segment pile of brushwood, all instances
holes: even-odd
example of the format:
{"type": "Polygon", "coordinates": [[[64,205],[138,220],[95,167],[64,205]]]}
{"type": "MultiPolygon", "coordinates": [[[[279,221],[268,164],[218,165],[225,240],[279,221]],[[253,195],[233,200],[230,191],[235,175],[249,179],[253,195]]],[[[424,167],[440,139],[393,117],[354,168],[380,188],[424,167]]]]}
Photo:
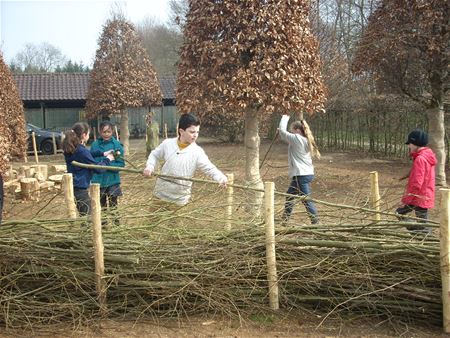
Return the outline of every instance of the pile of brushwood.
{"type": "MultiPolygon", "coordinates": [[[[336,317],[364,318],[393,323],[421,323],[440,325],[442,312],[439,252],[439,239],[435,236],[411,236],[400,223],[378,223],[369,225],[316,225],[277,229],[276,238],[277,271],[279,282],[280,308],[286,311],[313,311],[324,319],[336,317]]],[[[195,227],[192,218],[187,225],[168,219],[166,223],[144,218],[139,224],[116,227],[103,232],[105,260],[105,279],[107,283],[107,316],[111,318],[176,317],[204,313],[220,314],[232,317],[269,310],[265,248],[265,232],[262,224],[252,224],[228,231],[205,227],[195,227]]],[[[0,268],[0,322],[9,328],[34,327],[54,323],[79,324],[100,316],[95,281],[92,229],[67,221],[34,221],[6,223],[0,227],[0,249],[2,253],[0,268]]]]}

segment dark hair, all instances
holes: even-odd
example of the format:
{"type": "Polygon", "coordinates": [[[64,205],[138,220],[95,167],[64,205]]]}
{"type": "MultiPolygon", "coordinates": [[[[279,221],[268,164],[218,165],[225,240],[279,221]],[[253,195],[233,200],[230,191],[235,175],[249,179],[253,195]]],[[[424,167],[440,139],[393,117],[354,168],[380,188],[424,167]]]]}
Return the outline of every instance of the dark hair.
{"type": "MultiPolygon", "coordinates": [[[[200,124],[200,120],[195,115],[188,113],[186,113],[181,115],[178,124],[178,129],[181,129],[185,130],[188,128],[192,126],[199,126],[200,124]]],[[[178,135],[179,133],[177,129],[177,131],[178,135]]]]}
{"type": "Polygon", "coordinates": [[[64,153],[73,154],[75,151],[78,145],[82,143],[82,139],[84,134],[88,133],[90,129],[88,124],[84,122],[76,122],[72,127],[72,129],[65,132],[65,136],[62,144],[62,148],[64,153]]]}
{"type": "Polygon", "coordinates": [[[101,132],[105,127],[109,127],[112,131],[114,130],[114,126],[113,125],[110,121],[105,120],[101,122],[98,128],[99,132],[101,132]]]}
{"type": "Polygon", "coordinates": [[[420,147],[425,146],[428,144],[428,134],[424,131],[421,129],[416,129],[409,133],[406,143],[407,144],[412,144],[420,147]]]}

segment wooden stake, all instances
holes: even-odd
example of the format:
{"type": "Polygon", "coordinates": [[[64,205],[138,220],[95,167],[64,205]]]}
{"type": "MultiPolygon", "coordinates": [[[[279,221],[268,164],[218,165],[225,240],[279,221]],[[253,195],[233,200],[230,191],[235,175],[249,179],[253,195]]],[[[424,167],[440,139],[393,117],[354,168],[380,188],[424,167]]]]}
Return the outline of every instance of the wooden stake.
{"type": "Polygon", "coordinates": [[[100,196],[100,185],[96,183],[90,185],[91,209],[91,213],[93,228],[94,259],[95,261],[95,270],[96,288],[101,315],[105,315],[107,310],[106,303],[106,284],[104,278],[104,248],[102,238],[101,213],[100,196]]]}
{"type": "Polygon", "coordinates": [[[164,138],[167,139],[168,137],[167,123],[164,123],[164,138]]]}
{"type": "Polygon", "coordinates": [[[120,140],[117,126],[114,126],[115,130],[116,139],[119,140],[120,140]]]}
{"type": "Polygon", "coordinates": [[[265,192],[264,194],[265,216],[266,254],[268,286],[269,286],[269,304],[271,309],[275,310],[279,310],[279,297],[277,277],[275,244],[274,213],[274,196],[275,184],[272,182],[264,182],[264,188],[265,192]]]}
{"type": "MultiPolygon", "coordinates": [[[[376,171],[372,171],[371,173],[370,171],[371,187],[371,206],[373,210],[380,211],[380,198],[378,180],[378,172],[376,171]]],[[[376,222],[381,220],[381,216],[380,212],[375,214],[375,218],[376,222]]]]}
{"type": "Polygon", "coordinates": [[[95,142],[97,139],[96,132],[96,128],[93,128],[93,136],[95,142]]]}
{"type": "Polygon", "coordinates": [[[225,227],[226,230],[231,230],[231,224],[233,208],[233,190],[234,178],[234,174],[232,173],[226,175],[228,180],[227,187],[227,204],[226,219],[227,221],[225,227]]]}
{"type": "Polygon", "coordinates": [[[36,164],[37,163],[39,163],[39,161],[38,157],[36,141],[35,133],[33,130],[32,135],[32,140],[34,155],[36,164]]]}
{"type": "Polygon", "coordinates": [[[443,323],[443,328],[445,333],[450,333],[450,240],[449,236],[450,232],[450,189],[440,189],[441,193],[440,227],[440,264],[442,288],[443,323]]]}
{"type": "Polygon", "coordinates": [[[65,201],[67,206],[68,216],[69,218],[73,219],[77,218],[77,213],[74,196],[73,183],[73,179],[72,174],[68,173],[62,175],[62,187],[64,191],[65,201]]]}
{"type": "Polygon", "coordinates": [[[52,133],[52,137],[53,149],[53,154],[56,155],[57,153],[57,147],[56,142],[55,133],[52,133]]]}

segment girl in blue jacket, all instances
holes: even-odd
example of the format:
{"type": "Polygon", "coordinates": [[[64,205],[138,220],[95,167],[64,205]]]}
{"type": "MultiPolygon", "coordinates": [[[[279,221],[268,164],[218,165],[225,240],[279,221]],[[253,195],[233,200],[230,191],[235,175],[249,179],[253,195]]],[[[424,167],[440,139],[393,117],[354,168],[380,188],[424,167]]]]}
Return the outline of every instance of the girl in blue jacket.
{"type": "MultiPolygon", "coordinates": [[[[110,164],[111,166],[120,167],[124,167],[125,165],[123,158],[124,149],[121,143],[117,139],[113,137],[113,131],[114,129],[112,123],[108,121],[103,121],[99,126],[99,131],[100,137],[91,145],[91,153],[97,161],[101,161],[105,159],[105,154],[113,153],[114,157],[110,164]]],[[[123,195],[122,194],[120,183],[120,176],[118,171],[110,171],[106,170],[106,171],[94,175],[91,182],[100,184],[100,198],[101,206],[106,211],[108,207],[113,214],[116,211],[118,203],[118,197],[123,195]]],[[[120,221],[116,218],[114,221],[114,225],[119,225],[120,221]]]]}
{"type": "Polygon", "coordinates": [[[62,145],[68,173],[71,173],[73,177],[74,195],[76,203],[76,206],[80,216],[84,216],[90,213],[90,198],[88,193],[88,189],[94,172],[102,172],[95,169],[82,168],[74,165],[71,163],[74,161],[87,164],[108,165],[114,158],[113,154],[106,154],[105,158],[101,161],[96,161],[91,154],[90,151],[85,148],[85,145],[89,138],[89,127],[87,123],[83,122],[77,122],[72,127],[72,129],[66,132],[62,145]]]}

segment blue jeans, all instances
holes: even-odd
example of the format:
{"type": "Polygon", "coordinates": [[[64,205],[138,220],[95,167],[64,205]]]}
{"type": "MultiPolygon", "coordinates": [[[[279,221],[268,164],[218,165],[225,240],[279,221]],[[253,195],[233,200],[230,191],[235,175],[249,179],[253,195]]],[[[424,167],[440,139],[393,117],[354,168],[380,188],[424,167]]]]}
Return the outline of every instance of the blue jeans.
{"type": "MultiPolygon", "coordinates": [[[[291,183],[287,191],[288,194],[303,196],[310,196],[311,192],[310,183],[314,180],[314,175],[305,175],[301,176],[296,176],[292,177],[291,183]]],[[[306,208],[312,224],[318,223],[317,211],[314,202],[310,201],[303,200],[302,202],[306,208]]],[[[289,195],[286,199],[284,214],[283,218],[286,222],[290,216],[292,212],[293,207],[295,204],[295,197],[289,195]]]]}

